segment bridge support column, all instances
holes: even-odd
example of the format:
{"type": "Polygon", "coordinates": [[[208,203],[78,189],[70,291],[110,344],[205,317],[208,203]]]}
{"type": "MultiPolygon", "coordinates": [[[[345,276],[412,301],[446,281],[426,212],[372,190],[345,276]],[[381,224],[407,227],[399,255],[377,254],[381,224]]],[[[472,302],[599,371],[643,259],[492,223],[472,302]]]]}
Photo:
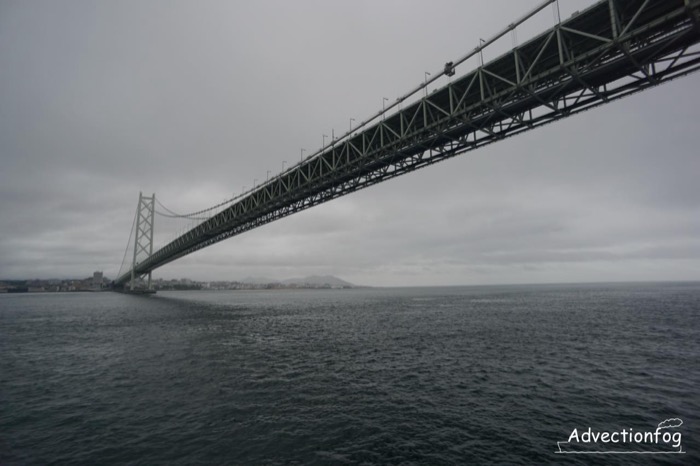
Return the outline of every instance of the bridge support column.
{"type": "MultiPolygon", "coordinates": [[[[136,278],[135,269],[139,262],[138,257],[141,254],[145,254],[147,259],[153,252],[154,215],[155,199],[155,193],[150,197],[144,196],[140,191],[137,212],[136,228],[131,275],[130,289],[134,291],[135,282],[136,278]]],[[[151,273],[149,270],[147,285],[151,290],[151,273]]]]}

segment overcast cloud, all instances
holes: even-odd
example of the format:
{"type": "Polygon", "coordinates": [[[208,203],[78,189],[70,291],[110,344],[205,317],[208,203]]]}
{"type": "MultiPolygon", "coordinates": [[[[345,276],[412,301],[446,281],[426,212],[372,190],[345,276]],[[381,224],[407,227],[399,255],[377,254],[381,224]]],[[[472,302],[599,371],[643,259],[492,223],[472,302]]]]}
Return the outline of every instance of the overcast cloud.
{"type": "MultiPolygon", "coordinates": [[[[154,193],[168,208],[183,212],[205,208],[235,194],[299,159],[300,147],[314,152],[322,143],[322,135],[347,131],[350,117],[360,121],[422,81],[425,71],[437,72],[446,61],[457,59],[536,5],[540,0],[334,1],[61,1],[0,0],[0,278],[85,277],[100,269],[113,279],[120,266],[140,191],[154,193]]],[[[359,284],[414,285],[700,279],[699,74],[695,74],[333,201],[207,248],[155,271],[155,277],[234,280],[249,276],[281,278],[328,273],[359,284]]],[[[552,9],[518,32],[518,41],[527,39],[528,32],[552,26],[552,9]]],[[[161,244],[174,235],[175,225],[156,218],[156,243],[161,244]]],[[[586,7],[592,0],[562,1],[562,16],[586,7]]]]}

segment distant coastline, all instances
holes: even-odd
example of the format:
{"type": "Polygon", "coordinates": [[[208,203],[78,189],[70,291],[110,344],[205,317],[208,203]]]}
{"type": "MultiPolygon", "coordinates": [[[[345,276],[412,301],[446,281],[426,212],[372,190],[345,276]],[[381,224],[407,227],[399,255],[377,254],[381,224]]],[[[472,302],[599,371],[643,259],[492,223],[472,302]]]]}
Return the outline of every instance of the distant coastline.
{"type": "Polygon", "coordinates": [[[163,280],[161,279],[153,280],[153,288],[160,291],[175,290],[238,290],[313,289],[341,289],[364,288],[338,278],[333,276],[328,275],[326,276],[312,276],[300,278],[295,278],[283,280],[277,280],[261,277],[253,278],[249,277],[239,281],[195,281],[187,279],[173,280],[163,280]]]}
{"type": "MultiPolygon", "coordinates": [[[[324,276],[313,276],[280,280],[276,280],[262,277],[254,278],[249,277],[239,281],[197,281],[185,278],[168,280],[162,279],[153,279],[152,288],[158,291],[183,290],[231,290],[318,289],[342,289],[365,288],[330,275],[324,276]]],[[[31,292],[35,293],[66,292],[86,292],[109,291],[111,280],[100,276],[99,280],[94,276],[85,279],[11,280],[0,280],[0,293],[22,293],[31,292]]]]}

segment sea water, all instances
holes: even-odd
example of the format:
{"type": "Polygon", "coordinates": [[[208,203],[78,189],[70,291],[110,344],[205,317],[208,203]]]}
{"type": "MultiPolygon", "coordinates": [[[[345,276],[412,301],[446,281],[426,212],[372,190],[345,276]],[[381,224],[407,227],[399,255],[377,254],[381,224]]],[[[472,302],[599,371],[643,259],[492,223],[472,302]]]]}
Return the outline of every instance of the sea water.
{"type": "Polygon", "coordinates": [[[168,464],[363,464],[367,465],[516,464],[700,464],[700,282],[383,289],[161,292],[152,297],[105,293],[0,294],[0,464],[168,464]],[[577,444],[602,453],[561,453],[560,443],[585,433],[653,432],[667,419],[679,419],[683,425],[658,431],[682,436],[680,449],[667,443],[577,444]],[[609,453],[614,450],[636,450],[628,454],[609,453]]]}

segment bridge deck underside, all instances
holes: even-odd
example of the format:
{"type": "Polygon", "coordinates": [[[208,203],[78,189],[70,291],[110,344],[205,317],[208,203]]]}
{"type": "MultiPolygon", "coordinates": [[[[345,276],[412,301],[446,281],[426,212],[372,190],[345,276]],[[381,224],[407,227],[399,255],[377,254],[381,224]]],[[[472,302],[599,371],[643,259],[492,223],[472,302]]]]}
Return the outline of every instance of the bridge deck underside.
{"type": "MultiPolygon", "coordinates": [[[[344,139],[322,153],[277,176],[247,196],[165,246],[137,265],[134,272],[140,275],[199,249],[299,211],[374,184],[647,88],[694,71],[700,67],[700,0],[604,0],[533,39],[358,133],[344,139]]],[[[130,277],[130,272],[118,278],[117,284],[124,284],[130,277]]]]}

